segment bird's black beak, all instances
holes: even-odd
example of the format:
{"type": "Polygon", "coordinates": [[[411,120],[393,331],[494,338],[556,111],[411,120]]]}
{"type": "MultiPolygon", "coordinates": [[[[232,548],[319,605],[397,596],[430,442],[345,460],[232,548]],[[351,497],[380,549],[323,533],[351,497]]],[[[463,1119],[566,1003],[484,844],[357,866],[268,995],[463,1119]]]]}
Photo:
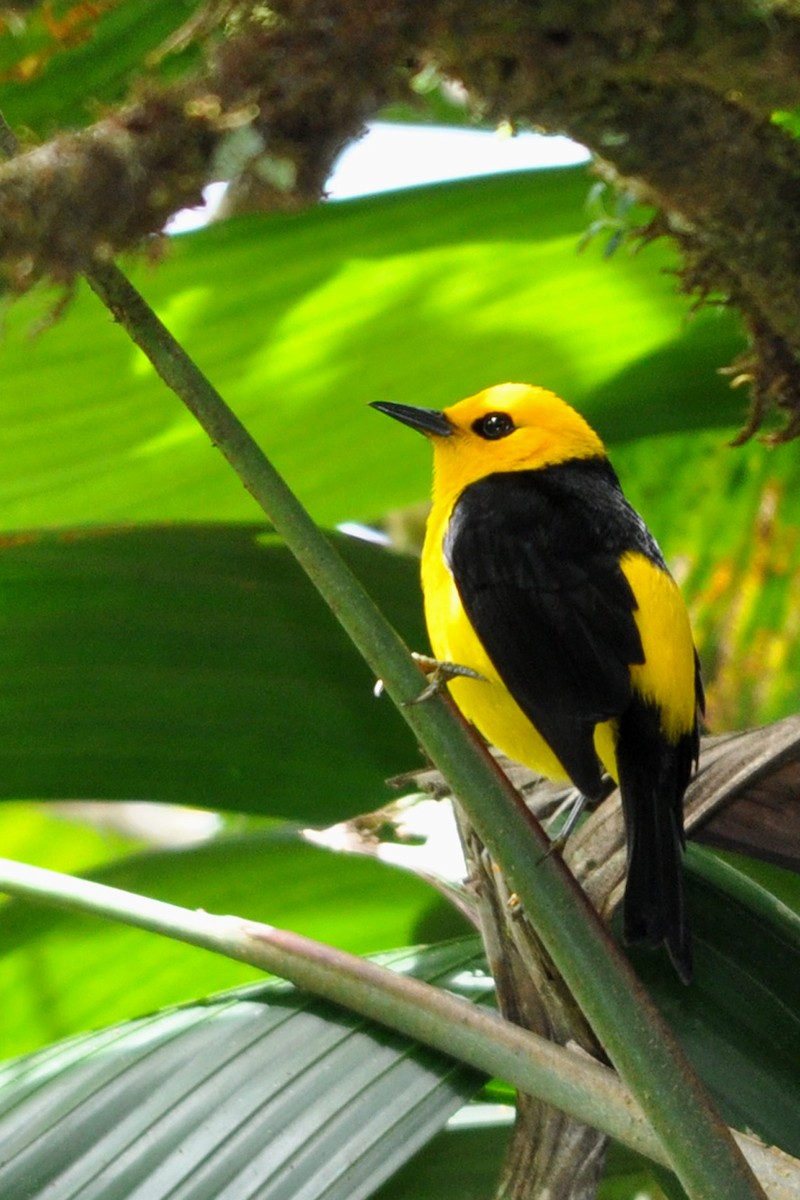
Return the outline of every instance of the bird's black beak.
{"type": "Polygon", "coordinates": [[[436,436],[450,436],[453,432],[453,427],[443,413],[439,411],[390,402],[372,402],[370,406],[425,434],[436,436]]]}

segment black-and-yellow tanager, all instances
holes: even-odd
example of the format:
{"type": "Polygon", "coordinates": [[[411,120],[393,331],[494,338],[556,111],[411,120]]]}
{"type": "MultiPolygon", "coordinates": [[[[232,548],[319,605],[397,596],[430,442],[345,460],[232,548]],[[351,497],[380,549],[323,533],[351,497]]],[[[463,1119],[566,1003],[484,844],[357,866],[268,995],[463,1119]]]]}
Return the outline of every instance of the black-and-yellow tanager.
{"type": "Polygon", "coordinates": [[[682,875],[683,797],[698,755],[698,717],[704,699],[687,610],[654,538],[624,496],[601,441],[582,416],[552,392],[528,385],[504,384],[490,388],[441,412],[389,402],[373,406],[428,436],[434,447],[433,501],[423,550],[422,577],[427,625],[435,658],[471,669],[479,677],[455,676],[448,684],[455,703],[486,739],[514,759],[553,779],[568,778],[591,801],[601,796],[603,768],[620,784],[627,837],[628,870],[624,902],[624,933],[628,943],[664,944],[682,980],[689,982],[692,959],[682,875]]]}

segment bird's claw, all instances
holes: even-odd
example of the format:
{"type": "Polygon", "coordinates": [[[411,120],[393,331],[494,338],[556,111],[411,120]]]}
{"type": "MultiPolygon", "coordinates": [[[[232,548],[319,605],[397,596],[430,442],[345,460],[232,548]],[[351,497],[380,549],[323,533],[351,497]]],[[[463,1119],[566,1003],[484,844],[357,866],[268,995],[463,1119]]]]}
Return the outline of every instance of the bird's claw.
{"type": "Polygon", "coordinates": [[[486,682],[485,677],[473,669],[456,663],[438,660],[426,655],[412,652],[412,656],[428,677],[426,685],[419,695],[403,704],[404,707],[409,707],[423,702],[442,691],[450,680],[461,677],[469,678],[486,682]]]}

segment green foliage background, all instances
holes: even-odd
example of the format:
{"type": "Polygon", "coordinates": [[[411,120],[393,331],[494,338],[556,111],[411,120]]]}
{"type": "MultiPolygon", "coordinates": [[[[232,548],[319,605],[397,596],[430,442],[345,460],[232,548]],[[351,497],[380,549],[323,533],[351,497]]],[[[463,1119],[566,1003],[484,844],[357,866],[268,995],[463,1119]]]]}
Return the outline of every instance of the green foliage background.
{"type": "MultiPolygon", "coordinates": [[[[146,894],[282,924],[361,953],[466,933],[430,886],[389,866],[310,848],[296,834],[301,825],[330,823],[384,804],[386,776],[418,764],[417,748],[386,700],[374,701],[367,672],[222,459],[83,285],[53,321],[58,294],[38,289],[7,307],[0,359],[0,798],[0,832],[8,855],[61,870],[79,870],[146,894]],[[223,812],[221,834],[202,847],[158,850],[66,820],[40,800],[83,799],[179,801],[223,812]]],[[[553,388],[582,410],[605,438],[626,490],[659,539],[690,603],[708,684],[710,726],[717,731],[775,718],[798,709],[797,586],[800,483],[796,446],[727,445],[744,420],[743,398],[718,374],[742,345],[734,317],[720,307],[691,312],[667,245],[626,243],[609,257],[603,232],[583,247],[592,177],[580,168],[522,173],[327,205],[301,215],[242,218],[173,239],[130,267],[135,283],[241,417],[319,522],[338,537],[354,567],[413,648],[425,648],[415,559],[332,532],[342,522],[381,523],[427,497],[430,467],[426,446],[366,407],[375,398],[441,407],[494,382],[523,379],[553,388]]],[[[8,1058],[65,1037],[257,978],[256,972],[201,952],[9,900],[0,913],[2,1052],[8,1058]]],[[[116,100],[144,54],[158,46],[195,5],[107,5],[89,39],[54,38],[48,23],[32,21],[22,41],[2,47],[0,105],[11,123],[42,136],[53,131],[89,88],[96,103],[116,100]]],[[[450,1163],[463,1164],[463,1134],[446,1133],[385,1195],[486,1195],[505,1133],[486,1125],[468,1191],[450,1163]]],[[[743,941],[744,978],[707,971],[706,1005],[719,1013],[735,991],[755,984],[763,921],[743,941]]],[[[617,1155],[604,1185],[606,1196],[628,1196],[642,1184],[640,1166],[617,1155]]],[[[713,1045],[735,1065],[755,1036],[735,1015],[713,1045]]],[[[667,979],[652,980],[678,1025],[697,1026],[667,979]]],[[[769,1106],[796,1112],[796,1080],[779,1078],[770,1089],[769,1106]]],[[[794,943],[771,994],[779,996],[795,963],[798,932],[787,915],[794,943]]],[[[174,74],[192,60],[191,48],[150,68],[174,74]]],[[[790,907],[800,907],[796,880],[783,874],[779,884],[790,907]]],[[[799,1037],[792,1015],[782,1036],[799,1037]]]]}

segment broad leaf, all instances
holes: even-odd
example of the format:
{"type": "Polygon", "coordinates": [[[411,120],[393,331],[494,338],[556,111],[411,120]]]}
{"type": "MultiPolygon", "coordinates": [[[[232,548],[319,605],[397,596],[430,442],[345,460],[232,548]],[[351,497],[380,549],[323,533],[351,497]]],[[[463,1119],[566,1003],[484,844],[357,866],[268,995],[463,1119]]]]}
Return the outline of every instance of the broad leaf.
{"type": "MultiPolygon", "coordinates": [[[[738,342],[731,320],[711,312],[686,325],[684,303],[664,269],[672,261],[661,245],[603,260],[599,246],[578,254],[589,181],[583,168],[518,174],[323,206],[300,216],[239,219],[173,240],[164,263],[134,270],[134,278],[167,324],[209,375],[322,524],[373,516],[428,494],[430,465],[424,446],[365,406],[371,399],[392,399],[438,407],[503,379],[526,379],[554,387],[617,438],[655,429],[648,399],[665,395],[656,429],[736,428],[743,404],[712,371],[732,354],[738,342]],[[633,397],[624,382],[637,363],[648,384],[633,397]],[[692,370],[684,372],[683,352],[692,352],[692,370]]],[[[90,294],[82,289],[63,319],[32,342],[25,334],[54,302],[52,293],[37,291],[12,306],[3,356],[0,528],[153,519],[259,519],[253,502],[192,420],[90,294]]]]}
{"type": "MultiPolygon", "coordinates": [[[[5,1200],[26,1200],[73,1192],[89,1200],[119,1196],[131,1200],[243,1200],[256,1194],[263,1200],[357,1199],[369,1195],[442,1126],[480,1085],[480,1075],[334,1007],[308,998],[283,985],[266,984],[100,1032],[6,1064],[0,1071],[0,1189],[5,1200]]],[[[466,974],[470,999],[485,998],[491,988],[472,939],[433,950],[394,956],[394,967],[455,990],[466,974]]]]}
{"type": "MultiPolygon", "coordinates": [[[[5,695],[0,718],[0,795],[9,798],[120,798],[170,801],[327,823],[379,806],[387,794],[383,780],[420,759],[413,739],[388,700],[372,697],[373,678],[286,549],[254,527],[203,526],[123,529],[6,539],[0,546],[0,587],[4,596],[0,663],[5,695]]],[[[424,648],[417,562],[341,536],[337,543],[373,596],[417,648],[424,648]]]]}
{"type": "MultiPolygon", "coordinates": [[[[579,255],[577,247],[586,223],[587,174],[577,169],[511,175],[326,206],[299,216],[243,219],[174,240],[163,264],[134,271],[142,290],[224,393],[319,520],[370,519],[429,494],[430,460],[425,445],[365,406],[381,396],[439,407],[494,381],[517,377],[552,386],[584,410],[605,437],[626,487],[684,580],[707,670],[710,726],[721,729],[781,716],[798,706],[791,601],[795,588],[793,539],[800,512],[797,459],[790,446],[771,451],[758,442],[732,451],[725,443],[744,418],[744,396],[729,389],[716,370],[736,353],[739,341],[730,316],[712,309],[687,320],[662,244],[604,259],[599,242],[579,255]]],[[[81,292],[62,320],[32,342],[25,334],[53,305],[52,294],[40,291],[20,301],[10,310],[3,362],[0,528],[143,519],[260,519],[255,505],[201,432],[91,296],[81,292]]]]}
{"type": "Polygon", "coordinates": [[[688,989],[677,983],[660,956],[637,953],[632,957],[661,1002],[694,1063],[730,1124],[749,1130],[796,1156],[800,1155],[800,1131],[797,1120],[800,1098],[797,1064],[800,1059],[800,917],[741,872],[700,847],[690,847],[689,904],[696,947],[695,979],[688,989]]]}

